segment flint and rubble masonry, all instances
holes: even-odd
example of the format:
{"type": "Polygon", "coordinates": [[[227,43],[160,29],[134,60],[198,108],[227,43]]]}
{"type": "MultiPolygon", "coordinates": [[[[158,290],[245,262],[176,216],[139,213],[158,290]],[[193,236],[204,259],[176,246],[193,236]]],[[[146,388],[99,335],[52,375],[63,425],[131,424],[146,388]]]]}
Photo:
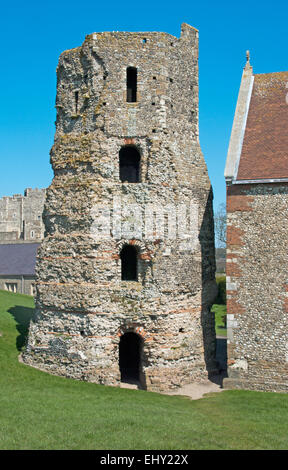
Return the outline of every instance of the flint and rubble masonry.
{"type": "Polygon", "coordinates": [[[108,385],[120,386],[119,339],[128,332],[135,332],[141,340],[140,379],[143,388],[156,391],[171,389],[192,381],[206,379],[209,372],[215,373],[215,337],[214,318],[210,308],[216,295],[214,234],[211,186],[198,138],[198,30],[183,23],[180,39],[162,32],[131,33],[127,32],[107,32],[88,35],[82,46],[62,53],[57,70],[57,115],[55,141],[51,151],[54,179],[47,191],[44,214],[46,236],[41,246],[36,267],[37,277],[36,314],[30,328],[28,346],[24,356],[24,362],[55,374],[108,385]],[[116,195],[126,204],[136,204],[144,214],[147,203],[157,207],[192,203],[198,207],[197,219],[192,222],[197,231],[197,243],[193,250],[183,249],[183,239],[141,239],[131,233],[128,238],[110,236],[99,241],[92,230],[95,223],[94,207],[102,204],[111,208],[116,195]],[[133,147],[140,154],[140,181],[136,183],[121,182],[119,175],[119,151],[128,146],[133,147]],[[121,280],[121,250],[125,245],[137,247],[138,281],[121,280]],[[127,103],[127,70],[130,66],[137,69],[137,100],[127,103]]]}

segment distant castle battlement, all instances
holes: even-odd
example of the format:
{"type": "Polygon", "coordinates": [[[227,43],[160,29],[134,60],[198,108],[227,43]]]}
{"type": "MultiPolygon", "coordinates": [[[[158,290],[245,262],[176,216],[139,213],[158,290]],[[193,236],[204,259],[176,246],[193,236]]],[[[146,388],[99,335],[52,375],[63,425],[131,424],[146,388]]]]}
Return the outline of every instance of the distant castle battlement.
{"type": "Polygon", "coordinates": [[[18,194],[11,196],[5,196],[0,199],[0,243],[34,242],[38,242],[42,240],[44,236],[44,227],[42,219],[46,190],[47,189],[29,188],[25,188],[24,195],[18,194]]]}

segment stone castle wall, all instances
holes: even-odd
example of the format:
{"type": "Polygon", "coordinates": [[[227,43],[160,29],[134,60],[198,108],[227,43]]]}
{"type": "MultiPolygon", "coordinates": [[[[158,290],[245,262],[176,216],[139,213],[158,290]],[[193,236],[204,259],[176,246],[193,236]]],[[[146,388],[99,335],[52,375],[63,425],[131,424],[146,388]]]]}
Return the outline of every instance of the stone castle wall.
{"type": "Polygon", "coordinates": [[[207,377],[208,372],[215,373],[215,339],[214,318],[210,311],[216,289],[212,191],[198,137],[198,31],[184,23],[180,39],[164,33],[98,33],[87,36],[82,46],[63,53],[59,59],[56,107],[58,111],[55,142],[50,154],[55,177],[47,192],[44,215],[47,235],[38,254],[36,314],[31,324],[27,349],[23,357],[25,362],[56,374],[111,385],[120,385],[119,354],[119,340],[128,332],[135,332],[141,339],[141,383],[148,390],[164,390],[207,377]],[[156,236],[152,227],[150,237],[145,230],[145,212],[150,205],[165,210],[164,221],[169,220],[176,231],[176,207],[181,206],[198,208],[190,218],[193,234],[189,233],[186,238],[168,237],[165,231],[156,236]],[[119,178],[119,151],[128,146],[138,150],[141,158],[140,183],[122,183],[119,178]],[[121,250],[125,245],[137,247],[139,276],[137,282],[121,280],[121,250]],[[126,102],[126,67],[137,67],[137,102],[126,102]],[[111,225],[105,237],[99,236],[101,208],[110,214],[116,225],[111,225]],[[115,199],[121,203],[115,207],[115,199]],[[127,229],[123,235],[123,223],[127,229]]]}
{"type": "Polygon", "coordinates": [[[0,290],[10,290],[7,288],[7,284],[13,285],[13,289],[14,290],[10,289],[12,292],[19,293],[27,295],[34,296],[35,292],[35,276],[30,275],[32,276],[27,275],[23,276],[17,275],[1,275],[0,273],[0,290]]]}
{"type": "Polygon", "coordinates": [[[288,391],[288,348],[287,337],[288,315],[288,273],[287,269],[288,257],[287,247],[288,191],[287,183],[271,184],[233,185],[227,187],[227,262],[226,266],[227,286],[228,366],[229,379],[225,379],[225,387],[273,391],[288,391]]]}
{"type": "Polygon", "coordinates": [[[27,188],[23,194],[25,195],[17,194],[10,197],[2,197],[0,200],[0,243],[23,241],[32,241],[36,242],[42,240],[44,236],[44,225],[42,219],[42,214],[44,206],[45,194],[45,189],[35,189],[27,188]]]}

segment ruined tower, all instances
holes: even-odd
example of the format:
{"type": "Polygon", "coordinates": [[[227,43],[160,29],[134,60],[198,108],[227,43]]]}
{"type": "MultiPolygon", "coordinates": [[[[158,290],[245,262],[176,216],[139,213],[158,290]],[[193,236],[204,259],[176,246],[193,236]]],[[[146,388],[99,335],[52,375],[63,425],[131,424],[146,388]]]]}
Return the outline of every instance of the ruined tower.
{"type": "Polygon", "coordinates": [[[187,24],[183,24],[180,38],[157,32],[134,33],[120,32],[107,32],[88,35],[81,47],[64,52],[59,59],[56,108],[57,112],[55,142],[50,154],[55,177],[47,192],[44,216],[46,235],[38,256],[36,310],[35,317],[31,323],[27,348],[23,356],[26,363],[56,374],[108,385],[119,385],[121,380],[136,380],[149,390],[164,390],[205,378],[215,370],[215,336],[213,315],[209,311],[215,295],[215,269],[212,191],[198,136],[198,31],[187,24]]]}

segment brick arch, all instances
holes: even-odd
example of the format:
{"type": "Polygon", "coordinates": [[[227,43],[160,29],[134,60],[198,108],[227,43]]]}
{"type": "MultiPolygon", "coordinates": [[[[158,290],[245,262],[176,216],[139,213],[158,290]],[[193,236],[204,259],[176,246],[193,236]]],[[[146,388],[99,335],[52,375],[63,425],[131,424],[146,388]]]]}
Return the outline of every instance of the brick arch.
{"type": "Polygon", "coordinates": [[[119,338],[125,334],[126,333],[131,332],[136,334],[142,338],[145,342],[145,337],[147,333],[142,326],[136,323],[132,323],[132,322],[121,326],[119,329],[117,334],[119,338]]]}
{"type": "Polygon", "coordinates": [[[121,149],[126,148],[128,147],[133,148],[139,153],[140,159],[140,167],[141,167],[143,159],[143,156],[145,152],[145,147],[141,141],[141,140],[130,138],[125,137],[121,143],[120,141],[120,147],[118,151],[118,153],[119,153],[121,149]]]}
{"type": "Polygon", "coordinates": [[[149,261],[151,260],[153,256],[153,252],[149,249],[148,249],[143,241],[135,239],[126,239],[119,241],[117,244],[119,254],[125,245],[129,245],[133,246],[138,249],[138,258],[145,261],[149,261]]]}

